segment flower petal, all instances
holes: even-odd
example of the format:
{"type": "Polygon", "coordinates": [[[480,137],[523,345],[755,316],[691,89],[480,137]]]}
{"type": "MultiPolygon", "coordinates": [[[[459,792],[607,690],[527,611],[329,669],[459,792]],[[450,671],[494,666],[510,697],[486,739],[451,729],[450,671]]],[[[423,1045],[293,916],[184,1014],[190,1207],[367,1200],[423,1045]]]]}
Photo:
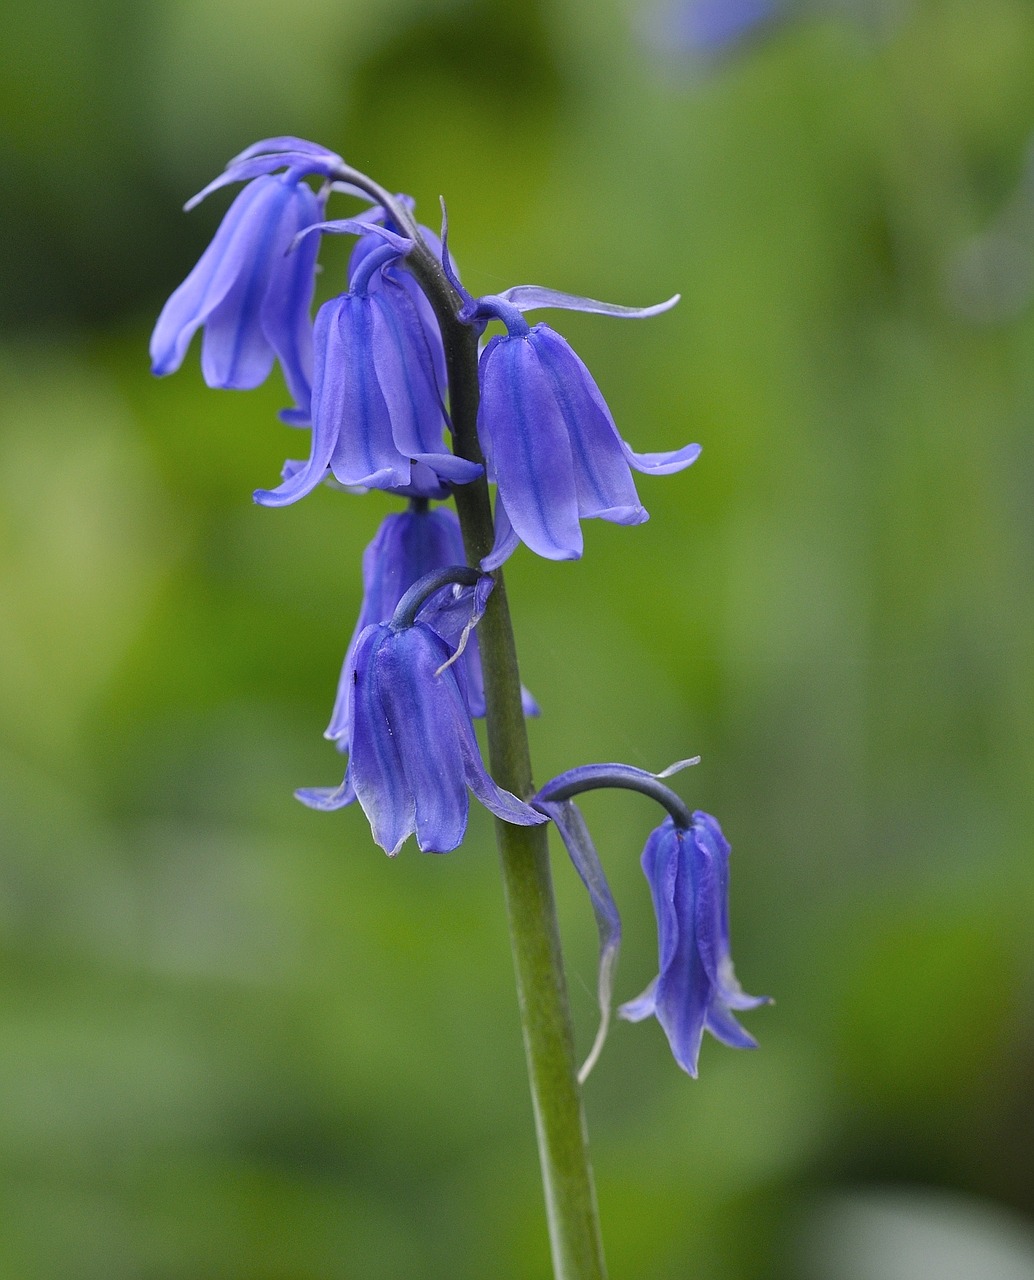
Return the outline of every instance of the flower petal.
{"type": "Polygon", "coordinates": [[[311,324],[309,308],[314,287],[315,255],[309,250],[296,257],[288,252],[299,223],[319,215],[319,203],[307,186],[275,178],[264,180],[263,219],[245,243],[243,229],[235,241],[241,253],[232,285],[206,319],[201,362],[203,376],[209,386],[233,389],[250,389],[263,383],[272,366],[274,353],[282,355],[289,385],[301,408],[308,408],[311,361],[311,324]]]}
{"type": "Polygon", "coordinates": [[[481,475],[484,469],[480,464],[456,456],[445,446],[443,435],[445,417],[432,355],[418,312],[408,291],[401,286],[386,279],[369,296],[373,325],[373,346],[377,379],[390,416],[394,441],[400,453],[431,468],[439,475],[453,483],[467,483],[481,475]]]}
{"type": "Polygon", "coordinates": [[[325,304],[317,314],[314,333],[315,361],[313,384],[313,404],[314,408],[310,457],[304,465],[288,474],[282,483],[273,490],[256,490],[253,497],[260,505],[274,507],[287,505],[310,493],[325,477],[336,447],[338,438],[338,425],[334,414],[323,409],[324,403],[331,398],[324,393],[324,382],[328,377],[332,379],[340,364],[342,349],[335,304],[338,299],[325,304]],[[314,410],[318,402],[321,407],[319,414],[314,410]]]}
{"type": "Polygon", "coordinates": [[[295,797],[309,808],[322,811],[333,811],[351,804],[357,799],[346,771],[345,779],[338,788],[300,788],[295,791],[295,797]]]}
{"type": "MultiPolygon", "coordinates": [[[[318,241],[294,245],[282,258],[277,271],[270,275],[262,305],[261,322],[264,333],[277,355],[289,390],[297,406],[297,410],[281,412],[281,420],[286,415],[309,420],[311,412],[311,389],[313,369],[313,323],[311,311],[315,288],[318,241]]],[[[304,182],[295,185],[290,220],[284,234],[294,244],[296,237],[291,233],[309,225],[321,216],[323,205],[304,182]]]]}
{"type": "MultiPolygon", "coordinates": [[[[406,256],[414,246],[414,241],[376,223],[363,218],[351,218],[317,222],[300,232],[298,237],[307,236],[312,233],[333,234],[351,234],[388,244],[397,250],[399,256],[406,256]]],[[[349,277],[353,274],[355,264],[350,264],[349,277]]]]}
{"type": "MultiPolygon", "coordinates": [[[[378,354],[373,303],[368,296],[343,295],[337,312],[340,358],[331,375],[325,375],[323,410],[338,423],[338,442],[330,466],[340,483],[376,487],[408,484],[411,478],[410,462],[395,445],[390,408],[384,398],[376,372],[378,354]]],[[[314,390],[314,418],[316,413],[314,390]]]]}
{"type": "Polygon", "coordinates": [[[696,1075],[698,1055],[712,988],[697,948],[695,922],[696,891],[694,862],[695,844],[677,829],[669,816],[651,835],[643,852],[642,865],[652,892],[658,928],[659,972],[654,998],[656,1015],[666,1034],[676,1062],[692,1076],[696,1075]]]}
{"type": "Polygon", "coordinates": [[[618,1010],[619,1016],[624,1020],[631,1022],[638,1022],[656,1014],[656,998],[657,978],[654,978],[640,995],[631,1001],[623,1003],[618,1010]]]}
{"type": "Polygon", "coordinates": [[[510,522],[501,496],[497,494],[495,506],[495,538],[492,551],[480,561],[482,569],[488,573],[500,567],[519,546],[520,541],[510,522]]]}
{"type": "Polygon", "coordinates": [[[453,727],[455,675],[447,671],[437,678],[435,673],[450,656],[445,643],[427,626],[419,622],[394,634],[381,650],[378,679],[386,717],[394,732],[393,736],[408,787],[415,800],[417,843],[423,852],[447,852],[457,847],[465,834],[469,807],[460,743],[453,727]]]}
{"type": "Polygon", "coordinates": [[[263,139],[249,146],[235,156],[229,163],[234,164],[252,157],[269,153],[297,153],[344,165],[342,158],[325,147],[295,136],[287,135],[263,139]]]}
{"type": "Polygon", "coordinates": [[[619,434],[604,400],[587,367],[563,338],[546,325],[536,325],[529,340],[551,383],[556,402],[566,427],[573,459],[580,518],[599,517],[620,524],[639,524],[649,517],[639,500],[619,434]]]}
{"type": "MultiPolygon", "coordinates": [[[[454,680],[448,685],[464,766],[467,785],[482,805],[499,818],[514,825],[540,825],[548,820],[544,814],[540,813],[508,791],[498,786],[488,774],[482,760],[473,728],[458,686],[454,680]]],[[[438,678],[445,684],[448,673],[438,678]]]]}
{"type": "Polygon", "coordinates": [[[535,285],[523,285],[509,288],[498,295],[522,312],[541,308],[573,310],[622,318],[644,318],[660,314],[671,309],[678,303],[681,295],[677,294],[661,303],[639,308],[606,303],[535,285]]]}
{"type": "Polygon", "coordinates": [[[623,448],[630,465],[640,472],[658,475],[675,473],[684,469],[697,460],[701,452],[701,446],[697,444],[689,444],[679,449],[667,452],[658,452],[636,453],[626,442],[622,441],[623,448]]]}
{"type": "Polygon", "coordinates": [[[513,529],[528,547],[546,559],[573,559],[581,556],[583,543],[578,518],[578,501],[570,442],[551,382],[527,337],[495,337],[483,352],[479,366],[482,393],[478,417],[478,435],[494,469],[498,489],[513,529]]]}
{"type": "Polygon", "coordinates": [[[743,1028],[725,1005],[716,1000],[709,1006],[705,1019],[705,1029],[723,1043],[733,1048],[754,1049],[758,1047],[757,1041],[743,1028]]]}
{"type": "Polygon", "coordinates": [[[393,634],[386,626],[375,626],[363,633],[357,646],[355,664],[355,695],[348,777],[370,824],[375,841],[392,857],[396,854],[404,841],[416,829],[416,801],[403,769],[398,740],[384,700],[384,684],[380,677],[383,666],[382,653],[389,647],[393,634]]]}
{"type": "Polygon", "coordinates": [[[269,184],[255,182],[240,192],[227,212],[214,237],[191,272],[169,298],[160,314],[151,338],[150,350],[153,372],[160,376],[176,371],[181,365],[192,337],[226,296],[249,258],[252,244],[259,233],[265,216],[271,191],[269,184]]]}
{"type": "Polygon", "coordinates": [[[231,162],[221,174],[185,203],[184,210],[190,211],[217,189],[229,184],[271,174],[280,169],[296,170],[298,178],[310,174],[317,174],[330,177],[343,162],[331,153],[320,156],[300,151],[286,151],[268,155],[251,157],[231,162]]]}

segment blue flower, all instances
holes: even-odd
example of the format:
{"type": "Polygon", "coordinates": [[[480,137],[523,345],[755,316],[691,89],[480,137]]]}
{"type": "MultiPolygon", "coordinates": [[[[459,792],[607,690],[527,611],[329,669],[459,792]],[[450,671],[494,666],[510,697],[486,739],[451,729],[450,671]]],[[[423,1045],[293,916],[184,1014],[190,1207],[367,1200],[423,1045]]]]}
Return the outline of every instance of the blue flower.
{"type": "Polygon", "coordinates": [[[588,829],[572,797],[590,790],[617,787],[642,792],[663,805],[671,815],[648,838],[642,857],[658,923],[659,975],[641,996],[618,1009],[621,1017],[634,1022],[655,1014],[664,1029],[677,1063],[694,1078],[704,1029],[732,1047],[753,1048],[756,1044],[731,1013],[769,1003],[768,998],[747,996],[736,981],[730,956],[728,918],[728,861],[730,850],[715,819],[700,810],[691,814],[681,799],[662,782],[668,776],[698,762],[698,757],[677,762],[658,775],[618,763],[578,766],[549,781],[530,802],[554,821],[575,867],[590,895],[600,937],[598,992],[601,1014],[600,1030],[579,1078],[584,1079],[599,1055],[609,1024],[611,991],[621,933],[620,918],[588,829]]]}
{"type": "MultiPolygon", "coordinates": [[[[413,832],[421,851],[444,852],[456,848],[465,834],[469,805],[467,787],[495,816],[516,825],[535,825],[547,819],[492,781],[485,769],[453,662],[457,652],[427,622],[400,617],[407,608],[403,600],[391,623],[368,626],[358,637],[344,682],[352,704],[346,716],[350,724],[348,765],[344,781],[338,789],[304,789],[295,794],[313,809],[337,809],[357,798],[369,820],[375,841],[392,857],[413,832]]],[[[477,621],[492,580],[483,578],[475,589],[468,627],[477,621]]],[[[443,575],[431,575],[440,583],[443,575]]]]}
{"type": "MultiPolygon", "coordinates": [[[[343,662],[333,713],[324,736],[347,749],[350,733],[350,675],[354,650],[360,636],[369,625],[389,622],[403,596],[422,577],[464,561],[464,550],[460,523],[455,513],[447,507],[429,508],[426,502],[415,501],[405,511],[388,515],[364,552],[362,562],[363,596],[359,617],[343,662]]],[[[423,619],[449,644],[455,647],[469,618],[470,606],[461,593],[442,592],[423,619]]],[[[454,668],[472,718],[485,715],[484,685],[476,634],[471,634],[461,657],[454,668]]],[[[525,714],[539,714],[533,698],[524,690],[525,714]]]]}
{"type": "Polygon", "coordinates": [[[655,1014],[665,1032],[677,1063],[694,1078],[704,1029],[729,1046],[754,1049],[756,1042],[737,1022],[732,1011],[750,1009],[769,1002],[767,997],[746,996],[736,979],[730,955],[728,919],[728,861],[730,849],[715,818],[697,810],[688,829],[683,829],[669,816],[648,838],[641,861],[651,891],[658,927],[659,975],[639,998],[620,1007],[619,1016],[634,1022],[655,1014]]]}
{"type": "Polygon", "coordinates": [[[266,506],[286,506],[311,492],[330,473],[341,485],[412,491],[415,464],[428,469],[441,481],[462,485],[482,473],[481,465],[454,456],[443,443],[445,420],[435,360],[423,319],[408,289],[384,274],[384,269],[411,250],[412,242],[383,227],[351,219],[314,226],[308,230],[376,234],[384,243],[362,256],[351,277],[349,291],[327,302],[318,312],[314,330],[315,355],[312,394],[312,440],[309,460],[273,490],[257,490],[254,500],[266,506]]]}
{"type": "Polygon", "coordinates": [[[488,571],[501,565],[520,541],[545,559],[578,559],[584,546],[579,520],[594,517],[625,525],[642,523],[649,517],[639,500],[630,468],[653,474],[667,474],[688,467],[701,452],[695,443],[673,452],[638,454],[622,439],[600,391],[585,365],[565,340],[544,322],[529,328],[522,312],[541,307],[558,307],[621,316],[644,317],[668,309],[678,298],[651,308],[623,308],[534,286],[518,286],[497,295],[470,300],[464,318],[482,326],[490,319],[502,320],[508,332],[489,340],[479,362],[480,397],[477,430],[491,478],[498,484],[495,546],[481,564],[488,571]]]}
{"type": "Polygon", "coordinates": [[[680,51],[708,56],[715,56],[737,46],[761,28],[780,17],[787,8],[785,0],[678,0],[667,8],[663,28],[670,42],[680,51]]]}
{"type": "Polygon", "coordinates": [[[231,205],[210,245],[162,310],[151,338],[152,370],[160,376],[179,369],[195,331],[204,327],[201,362],[205,383],[216,388],[251,389],[263,383],[277,358],[297,407],[284,415],[291,421],[307,421],[312,373],[312,322],[310,312],[314,288],[317,242],[311,239],[289,253],[298,234],[322,218],[325,202],[303,179],[309,175],[330,176],[343,162],[336,154],[297,138],[274,138],[255,145],[230,162],[225,172],[187,204],[189,209],[214,190],[230,182],[251,179],[231,205]]]}

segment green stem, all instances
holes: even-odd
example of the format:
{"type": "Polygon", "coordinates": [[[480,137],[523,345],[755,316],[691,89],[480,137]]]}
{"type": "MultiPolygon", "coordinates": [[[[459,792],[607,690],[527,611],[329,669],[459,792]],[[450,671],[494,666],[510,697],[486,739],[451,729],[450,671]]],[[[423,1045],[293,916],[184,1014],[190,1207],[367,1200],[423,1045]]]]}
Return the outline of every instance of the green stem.
{"type": "MultiPolygon", "coordinates": [[[[576,1062],[545,827],[522,827],[496,822],[520,1013],[540,1157],[555,1280],[604,1280],[606,1275],[576,1062]]],[[[514,638],[502,573],[496,572],[496,583],[478,632],[485,687],[490,768],[495,781],[524,799],[534,791],[514,638]]],[[[420,241],[407,261],[434,306],[441,330],[446,354],[455,450],[460,456],[483,463],[476,432],[478,400],[477,334],[455,318],[461,302],[434,256],[420,241]]],[[[457,489],[455,495],[469,563],[476,566],[493,544],[493,524],[487,483],[485,478],[457,489]]]]}

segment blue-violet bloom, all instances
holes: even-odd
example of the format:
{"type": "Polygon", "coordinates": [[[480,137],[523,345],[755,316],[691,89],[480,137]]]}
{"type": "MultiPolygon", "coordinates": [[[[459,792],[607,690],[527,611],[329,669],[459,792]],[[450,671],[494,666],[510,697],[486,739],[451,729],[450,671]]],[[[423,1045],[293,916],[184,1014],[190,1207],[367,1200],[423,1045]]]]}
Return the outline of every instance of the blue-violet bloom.
{"type": "Polygon", "coordinates": [[[652,34],[654,41],[662,49],[705,58],[714,58],[730,51],[788,12],[788,0],[670,0],[655,17],[652,34]]]}
{"type": "MultiPolygon", "coordinates": [[[[339,789],[305,789],[295,793],[302,802],[317,809],[337,809],[357,798],[370,822],[375,841],[392,857],[413,832],[421,851],[442,853],[456,848],[465,834],[469,808],[468,787],[487,809],[501,819],[520,826],[546,822],[546,817],[494,783],[485,769],[453,661],[457,653],[427,622],[399,620],[402,604],[391,623],[367,626],[354,648],[345,683],[350,696],[348,762],[345,778],[339,789]]],[[[492,581],[483,578],[484,586],[476,588],[469,626],[475,622],[492,581]]]]}
{"type": "Polygon", "coordinates": [[[161,311],[151,339],[152,370],[161,376],[179,369],[195,331],[204,328],[200,367],[207,385],[217,388],[250,389],[262,384],[278,358],[296,407],[282,415],[294,423],[308,421],[312,368],[312,304],[318,243],[312,238],[290,252],[298,234],[323,218],[326,195],[314,193],[304,178],[311,175],[329,178],[344,162],[334,153],[301,139],[281,137],[255,144],[230,162],[223,173],[187,204],[188,210],[223,184],[250,179],[229,209],[207,250],[161,311]]]}
{"type": "MultiPolygon", "coordinates": [[[[325,736],[347,750],[351,731],[351,675],[353,654],[359,638],[368,626],[389,622],[403,596],[417,581],[434,572],[465,561],[461,527],[456,513],[446,506],[430,508],[427,502],[415,501],[405,511],[386,515],[373,541],[365,549],[362,559],[363,596],[359,617],[343,661],[334,709],[325,736]]],[[[446,588],[435,600],[435,609],[425,609],[423,619],[449,644],[455,646],[470,615],[469,602],[458,589],[446,588]]],[[[471,634],[455,671],[472,717],[485,716],[484,685],[476,634],[471,634]]],[[[525,714],[538,715],[538,708],[528,692],[523,690],[525,714]]]]}
{"type": "Polygon", "coordinates": [[[495,544],[481,566],[490,571],[504,562],[521,540],[538,555],[554,560],[579,558],[584,547],[579,520],[594,517],[625,525],[643,523],[649,516],[639,499],[630,468],[652,474],[669,474],[689,466],[700,454],[700,445],[692,444],[671,452],[636,454],[620,435],[591,373],[566,341],[544,322],[529,328],[522,312],[543,307],[558,307],[618,316],[645,317],[668,309],[677,299],[648,308],[626,308],[579,298],[536,286],[517,286],[500,294],[470,300],[465,319],[482,326],[490,319],[502,320],[508,332],[490,339],[478,362],[481,398],[476,426],[490,476],[498,484],[495,544]]]}
{"type": "Polygon", "coordinates": [[[737,1022],[732,1011],[750,1009],[769,1002],[768,997],[746,996],[735,977],[730,954],[728,917],[729,847],[715,818],[696,810],[687,829],[681,828],[670,815],[648,838],[642,857],[642,866],[651,890],[658,927],[659,975],[639,998],[620,1007],[619,1016],[634,1022],[655,1014],[666,1034],[677,1063],[694,1078],[704,1029],[729,1046],[754,1049],[756,1042],[737,1022]]]}
{"type": "Polygon", "coordinates": [[[292,470],[275,490],[256,490],[255,501],[268,506],[289,505],[312,491],[330,472],[341,485],[403,490],[412,487],[414,466],[419,463],[448,483],[463,484],[481,474],[481,465],[457,457],[446,448],[443,437],[445,422],[434,359],[423,323],[408,289],[383,275],[383,270],[411,250],[412,242],[383,227],[351,219],[312,226],[309,231],[377,235],[384,243],[361,258],[349,282],[349,291],[322,305],[315,319],[311,454],[305,466],[292,470]]]}

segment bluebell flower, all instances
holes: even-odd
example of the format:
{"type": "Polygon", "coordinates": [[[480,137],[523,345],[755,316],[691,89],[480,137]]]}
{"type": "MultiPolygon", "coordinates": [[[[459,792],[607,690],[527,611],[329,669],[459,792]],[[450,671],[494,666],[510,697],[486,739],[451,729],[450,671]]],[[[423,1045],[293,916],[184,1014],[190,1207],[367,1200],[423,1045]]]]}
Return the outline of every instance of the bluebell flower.
{"type": "Polygon", "coordinates": [[[586,366],[563,338],[543,322],[529,328],[522,312],[543,307],[558,307],[618,316],[645,317],[669,309],[678,299],[648,308],[624,308],[533,286],[518,286],[500,294],[470,300],[464,318],[482,326],[490,319],[502,320],[508,332],[490,339],[479,361],[480,399],[477,426],[490,477],[497,485],[495,546],[481,564],[488,571],[501,565],[521,541],[542,557],[555,560],[579,558],[584,547],[579,520],[594,517],[625,525],[643,523],[649,516],[639,500],[630,469],[663,475],[688,467],[701,453],[696,443],[671,452],[638,454],[621,438],[605,401],[586,366]]]}
{"type": "MultiPolygon", "coordinates": [[[[390,623],[371,625],[362,632],[353,652],[345,682],[350,699],[347,772],[340,788],[298,790],[298,799],[316,809],[337,809],[357,799],[370,822],[375,841],[392,857],[414,832],[421,851],[442,853],[456,848],[465,834],[469,808],[468,789],[497,817],[519,826],[546,822],[546,817],[495,784],[484,768],[454,661],[457,653],[427,622],[399,616],[407,610],[405,598],[390,623]]],[[[475,589],[468,627],[475,622],[492,581],[483,578],[475,589]]],[[[422,588],[419,583],[407,595],[408,600],[422,588]]]]}
{"type": "MultiPolygon", "coordinates": [[[[444,506],[430,508],[426,502],[416,501],[405,511],[387,515],[362,557],[363,598],[359,617],[343,662],[334,708],[325,736],[347,748],[350,735],[350,675],[354,650],[361,634],[371,625],[389,622],[405,593],[419,580],[436,571],[465,561],[461,527],[455,512],[444,506]]],[[[436,609],[427,611],[424,619],[448,643],[455,647],[470,616],[469,601],[458,591],[445,590],[436,600],[436,609]]],[[[472,718],[485,715],[484,685],[476,634],[471,634],[455,670],[472,718]]],[[[525,714],[536,715],[539,709],[526,689],[523,693],[525,714]]]]}
{"type": "Polygon", "coordinates": [[[383,244],[362,256],[349,281],[349,291],[322,305],[315,320],[311,450],[309,460],[273,490],[256,490],[255,501],[268,506],[286,506],[311,492],[330,473],[341,485],[411,491],[414,465],[420,464],[448,483],[465,484],[481,473],[481,465],[456,457],[444,444],[445,418],[434,359],[422,318],[408,289],[384,275],[384,269],[412,249],[412,242],[381,226],[352,219],[317,225],[309,230],[378,235],[383,244]]]}
{"type": "Polygon", "coordinates": [[[655,24],[655,38],[658,43],[684,53],[713,57],[733,49],[762,28],[785,14],[788,9],[787,0],[676,0],[665,5],[655,24]]]}
{"type": "Polygon", "coordinates": [[[164,375],[179,369],[195,331],[204,328],[200,367],[207,385],[218,388],[249,389],[262,384],[278,358],[296,407],[283,415],[293,422],[308,420],[312,371],[312,306],[317,243],[311,239],[290,252],[298,234],[324,217],[325,195],[314,193],[304,178],[311,175],[330,177],[344,162],[336,154],[297,138],[275,138],[256,144],[231,161],[224,173],[187,204],[188,209],[226,183],[251,179],[230,207],[212,241],[191,272],[166,303],[155,326],[150,347],[153,373],[164,375]]]}
{"type": "Polygon", "coordinates": [[[676,1062],[694,1078],[704,1029],[729,1046],[739,1048],[757,1048],[756,1042],[737,1021],[732,1011],[750,1009],[769,1002],[769,998],[745,995],[735,976],[730,955],[728,916],[728,863],[730,848],[715,818],[696,810],[689,828],[681,828],[670,815],[648,838],[641,861],[651,892],[658,926],[659,974],[642,995],[618,1009],[621,1017],[635,1022],[654,1014],[667,1035],[676,1062]]]}
{"type": "Polygon", "coordinates": [[[699,761],[696,757],[678,762],[658,775],[621,763],[579,766],[549,781],[530,802],[554,821],[571,858],[590,895],[600,936],[599,991],[601,1022],[594,1046],[579,1076],[583,1080],[599,1054],[609,1023],[611,990],[621,932],[620,919],[591,837],[572,796],[591,790],[614,787],[643,792],[667,808],[670,816],[648,838],[642,857],[658,923],[659,975],[639,998],[620,1007],[619,1015],[634,1022],[655,1014],[664,1029],[677,1063],[694,1078],[704,1029],[731,1047],[752,1048],[757,1044],[737,1022],[732,1011],[752,1008],[769,1002],[767,997],[746,996],[735,978],[729,948],[728,905],[728,845],[715,818],[700,811],[692,813],[662,779],[699,761]]]}

